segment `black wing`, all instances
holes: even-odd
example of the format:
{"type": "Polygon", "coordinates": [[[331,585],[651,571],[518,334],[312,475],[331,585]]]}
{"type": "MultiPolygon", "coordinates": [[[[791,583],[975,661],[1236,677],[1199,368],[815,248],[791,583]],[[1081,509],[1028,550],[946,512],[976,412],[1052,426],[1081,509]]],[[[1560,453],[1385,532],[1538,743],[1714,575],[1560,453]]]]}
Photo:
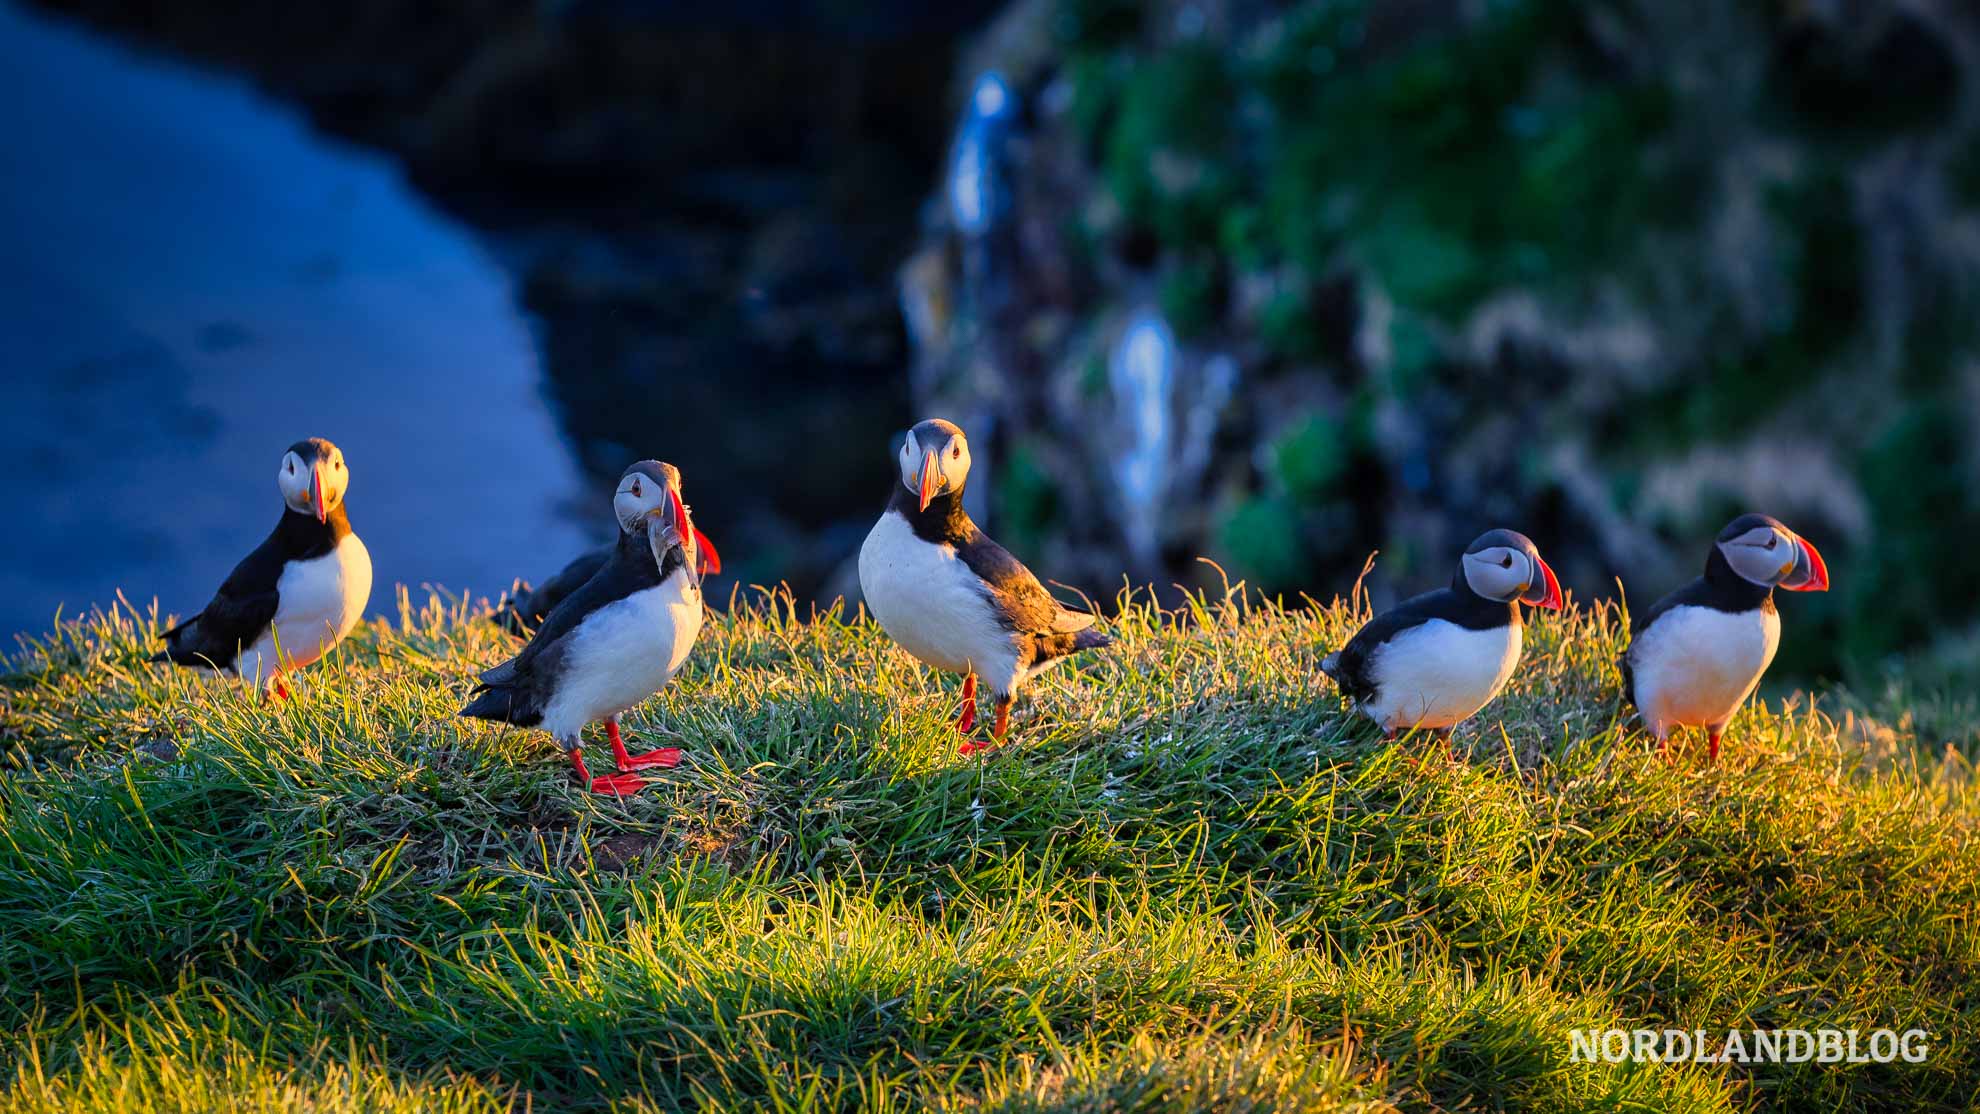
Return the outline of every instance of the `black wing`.
{"type": "Polygon", "coordinates": [[[1067,608],[1051,595],[1025,565],[981,531],[972,529],[969,537],[956,546],[959,557],[984,584],[989,601],[1002,622],[1019,635],[1027,650],[1026,665],[1040,664],[1080,650],[1104,647],[1112,642],[1105,634],[1087,629],[1096,621],[1091,613],[1067,608]]]}
{"type": "Polygon", "coordinates": [[[1013,630],[1025,634],[1069,633],[1083,629],[1094,621],[1094,615],[1062,606],[1043,586],[1029,569],[1005,549],[980,531],[973,531],[972,536],[957,547],[958,555],[985,585],[989,597],[1001,620],[1013,630]]]}
{"type": "Polygon", "coordinates": [[[615,547],[607,545],[580,555],[540,586],[532,588],[524,586],[498,608],[495,618],[498,623],[515,634],[526,637],[540,626],[551,612],[565,599],[578,590],[610,561],[615,547]]]}
{"type": "Polygon", "coordinates": [[[979,531],[972,531],[972,536],[957,547],[958,555],[985,585],[987,593],[1001,620],[1014,631],[1033,634],[1051,631],[1061,608],[1027,567],[1001,546],[979,531]]]}
{"type": "Polygon", "coordinates": [[[278,607],[277,585],[286,562],[285,548],[279,543],[279,530],[248,555],[232,571],[210,602],[200,611],[163,635],[167,647],[149,660],[220,669],[231,668],[241,649],[259,639],[268,629],[278,607]]]}

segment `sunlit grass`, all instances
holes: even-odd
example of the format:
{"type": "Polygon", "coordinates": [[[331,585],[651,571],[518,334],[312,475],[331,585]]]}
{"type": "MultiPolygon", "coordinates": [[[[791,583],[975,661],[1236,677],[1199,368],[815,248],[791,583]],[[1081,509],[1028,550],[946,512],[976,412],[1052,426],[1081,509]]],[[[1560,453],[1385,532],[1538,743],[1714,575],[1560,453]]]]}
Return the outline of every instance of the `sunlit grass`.
{"type": "Polygon", "coordinates": [[[1980,855],[1969,753],[1927,753],[1838,723],[1805,698],[1740,715],[1716,768],[1693,746],[1666,763],[1628,722],[1614,690],[1623,616],[1603,607],[1537,619],[1513,687],[1458,737],[1456,762],[1421,738],[1387,742],[1345,716],[1316,665],[1356,624],[1348,607],[1294,609],[1211,598],[1168,613],[1131,598],[1110,626],[1119,643],[1036,685],[1014,722],[1021,744],[982,763],[958,758],[949,727],[956,681],[918,669],[868,624],[766,598],[709,625],[680,683],[627,717],[629,734],[686,745],[688,760],[640,798],[618,802],[579,793],[547,738],[454,718],[472,673],[512,651],[512,641],[456,604],[433,601],[362,631],[272,706],[214,679],[145,664],[155,618],[122,611],[66,626],[12,658],[0,684],[0,1017],[0,1105],[21,1109],[477,1110],[679,1106],[1033,1110],[1508,1108],[1530,1109],[1965,1108],[1980,1085],[1980,855]],[[1570,1063],[1567,1031],[1586,1026],[1926,1028],[1934,1038],[1925,1064],[1674,1066],[1570,1063]]]}

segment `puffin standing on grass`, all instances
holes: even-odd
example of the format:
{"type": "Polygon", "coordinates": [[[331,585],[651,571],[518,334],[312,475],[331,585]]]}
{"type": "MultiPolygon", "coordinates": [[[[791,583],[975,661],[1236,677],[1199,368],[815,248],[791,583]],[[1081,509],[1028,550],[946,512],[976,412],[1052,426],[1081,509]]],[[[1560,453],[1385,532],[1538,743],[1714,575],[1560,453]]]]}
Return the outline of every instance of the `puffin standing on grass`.
{"type": "Polygon", "coordinates": [[[1326,657],[1320,665],[1363,714],[1380,725],[1388,736],[1416,727],[1448,738],[1454,727],[1476,713],[1500,693],[1519,661],[1523,642],[1521,603],[1556,611],[1564,605],[1559,582],[1530,539],[1515,531],[1499,529],[1480,535],[1466,550],[1450,586],[1413,597],[1367,622],[1344,647],[1326,657]]]}
{"type": "Polygon", "coordinates": [[[586,790],[605,796],[630,796],[648,785],[634,770],[679,765],[682,754],[677,746],[630,755],[619,735],[619,714],[667,686],[701,632],[701,581],[694,529],[680,495],[681,471],[657,460],[643,460],[627,469],[611,502],[622,532],[609,560],[551,611],[521,653],[484,673],[461,715],[547,730],[564,749],[586,790]],[[603,719],[617,773],[594,777],[584,764],[584,724],[603,719]]]}
{"type": "Polygon", "coordinates": [[[292,445],[283,456],[276,478],[286,506],[272,534],[236,566],[205,608],[162,635],[167,647],[149,660],[234,673],[281,697],[289,696],[282,673],[313,663],[341,641],[357,623],[369,598],[373,569],[367,549],[349,526],[344,500],[349,478],[341,450],[324,438],[310,438],[292,445]]]}
{"type": "Polygon", "coordinates": [[[977,528],[962,505],[971,459],[964,431],[944,419],[921,421],[910,430],[898,454],[899,485],[860,550],[859,574],[866,605],[889,636],[911,655],[932,667],[964,675],[962,706],[955,725],[967,737],[975,725],[976,679],[980,674],[991,687],[996,707],[992,742],[964,741],[959,748],[964,755],[984,753],[1005,741],[1011,703],[1020,685],[1079,651],[1106,647],[1112,639],[1091,628],[1096,616],[1061,606],[1022,563],[977,528]]]}
{"type": "Polygon", "coordinates": [[[1724,727],[1755,689],[1779,648],[1780,624],[1772,592],[1777,587],[1791,591],[1826,591],[1830,583],[1826,565],[1816,548],[1775,519],[1761,514],[1746,514],[1732,520],[1717,536],[1701,576],[1662,599],[1632,622],[1632,640],[1619,661],[1625,691],[1650,733],[1665,747],[1672,727],[1704,726],[1708,731],[1710,760],[1716,760],[1724,727]]]}

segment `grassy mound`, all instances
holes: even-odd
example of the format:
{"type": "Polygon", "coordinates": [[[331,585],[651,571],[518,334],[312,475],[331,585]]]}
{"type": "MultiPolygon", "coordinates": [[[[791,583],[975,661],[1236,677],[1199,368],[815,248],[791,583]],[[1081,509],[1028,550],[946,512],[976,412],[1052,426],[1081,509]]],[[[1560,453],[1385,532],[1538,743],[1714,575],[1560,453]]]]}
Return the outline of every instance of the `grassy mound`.
{"type": "Polygon", "coordinates": [[[633,738],[678,738],[690,757],[645,796],[621,802],[582,795],[545,737],[454,719],[470,673],[512,651],[505,635],[438,601],[364,630],[274,707],[244,700],[236,687],[142,663],[156,623],[123,613],[69,625],[8,663],[0,694],[0,1105],[14,1109],[470,1110],[740,1106],[1092,1110],[1486,1108],[1589,1110],[1963,1108],[1980,1089],[1980,811],[1959,760],[1868,759],[1859,734],[1803,703],[1742,713],[1715,768],[1693,747],[1667,764],[1626,721],[1615,692],[1620,613],[1605,608],[1539,618],[1507,696],[1459,734],[1454,762],[1418,738],[1386,743],[1346,717],[1316,667],[1357,621],[1348,606],[1292,611],[1213,598],[1172,614],[1131,603],[1111,628],[1121,643],[1041,682],[1014,721],[1022,744],[981,763],[957,758],[948,724],[957,682],[919,670],[866,622],[798,617],[774,598],[710,623],[680,683],[627,718],[633,738]],[[1571,1061],[1573,1028],[1923,1028],[1933,1035],[1923,1064],[1671,1065],[1571,1061]]]}

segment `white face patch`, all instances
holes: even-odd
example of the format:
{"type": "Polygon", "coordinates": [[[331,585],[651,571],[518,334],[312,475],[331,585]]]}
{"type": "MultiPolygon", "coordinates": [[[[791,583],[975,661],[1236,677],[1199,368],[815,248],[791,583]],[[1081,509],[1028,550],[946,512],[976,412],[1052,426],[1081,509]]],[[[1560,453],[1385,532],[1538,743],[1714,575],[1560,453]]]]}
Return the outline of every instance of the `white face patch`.
{"type": "Polygon", "coordinates": [[[1508,547],[1499,546],[1485,549],[1475,554],[1465,554],[1462,560],[1462,567],[1467,584],[1481,597],[1497,601],[1510,601],[1526,592],[1535,578],[1536,572],[1531,561],[1524,552],[1508,547]]]}
{"type": "Polygon", "coordinates": [[[622,477],[613,500],[615,514],[623,531],[628,533],[638,528],[643,518],[668,506],[667,489],[665,485],[642,473],[635,472],[622,477]]]}
{"type": "Polygon", "coordinates": [[[932,495],[959,490],[966,480],[972,460],[965,436],[959,433],[951,436],[942,445],[922,445],[911,430],[905,439],[898,458],[901,480],[905,488],[919,495],[927,451],[936,453],[937,483],[932,495]]]}
{"type": "Polygon", "coordinates": [[[1799,553],[1794,540],[1773,527],[1759,526],[1729,540],[1717,543],[1720,551],[1734,571],[1743,578],[1757,585],[1771,587],[1793,571],[1799,553]]]}
{"type": "Polygon", "coordinates": [[[293,451],[285,453],[278,472],[278,485],[286,506],[295,512],[312,516],[316,514],[317,493],[312,486],[320,481],[323,508],[326,513],[342,505],[348,485],[349,477],[341,450],[331,446],[328,455],[313,462],[307,461],[293,451]]]}
{"type": "Polygon", "coordinates": [[[309,468],[295,452],[287,452],[284,457],[278,475],[278,484],[286,505],[295,512],[313,515],[314,510],[310,488],[312,478],[309,468]]]}
{"type": "Polygon", "coordinates": [[[922,456],[915,433],[910,429],[904,440],[898,455],[898,467],[902,484],[911,491],[918,491],[918,479],[921,466],[922,456]]]}

